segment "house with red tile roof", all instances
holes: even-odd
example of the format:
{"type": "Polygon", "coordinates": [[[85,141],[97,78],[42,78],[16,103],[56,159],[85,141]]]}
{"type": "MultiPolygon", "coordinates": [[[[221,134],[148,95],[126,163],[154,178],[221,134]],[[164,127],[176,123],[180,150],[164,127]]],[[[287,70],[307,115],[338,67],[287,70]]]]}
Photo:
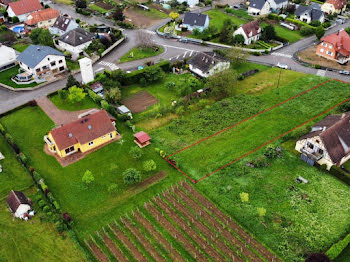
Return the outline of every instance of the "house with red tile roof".
{"type": "Polygon", "coordinates": [[[20,22],[23,22],[27,20],[29,15],[34,12],[43,9],[43,8],[39,0],[20,0],[18,1],[9,3],[7,8],[8,16],[12,18],[13,17],[18,17],[20,22]]]}
{"type": "Polygon", "coordinates": [[[339,14],[345,11],[346,9],[347,4],[347,0],[328,0],[321,6],[321,10],[325,13],[328,14],[332,14],[336,13],[339,14]]]}
{"type": "Polygon", "coordinates": [[[115,126],[115,119],[111,118],[105,110],[99,110],[67,124],[61,126],[50,131],[44,138],[50,152],[57,154],[59,157],[63,158],[77,152],[84,153],[117,139],[117,132],[115,126]]]}
{"type": "Polygon", "coordinates": [[[245,40],[243,44],[248,45],[255,42],[259,40],[262,31],[258,21],[256,20],[254,21],[252,21],[241,26],[233,33],[234,36],[239,34],[243,36],[245,40]]]}
{"type": "Polygon", "coordinates": [[[301,158],[310,165],[314,165],[314,163],[318,163],[320,165],[326,165],[328,170],[334,165],[340,166],[349,160],[350,156],[350,112],[334,115],[330,115],[326,117],[318,123],[314,125],[309,133],[303,136],[297,141],[295,149],[301,153],[301,158]]]}
{"type": "Polygon", "coordinates": [[[28,18],[25,22],[27,25],[36,27],[41,28],[47,28],[51,26],[55,23],[56,19],[60,14],[58,10],[48,8],[46,9],[41,10],[31,13],[28,17],[28,18]]]}
{"type": "Polygon", "coordinates": [[[330,34],[321,38],[321,42],[318,46],[316,52],[316,54],[325,58],[336,61],[341,64],[344,64],[349,61],[350,53],[350,37],[346,31],[342,29],[336,33],[330,34]]]}

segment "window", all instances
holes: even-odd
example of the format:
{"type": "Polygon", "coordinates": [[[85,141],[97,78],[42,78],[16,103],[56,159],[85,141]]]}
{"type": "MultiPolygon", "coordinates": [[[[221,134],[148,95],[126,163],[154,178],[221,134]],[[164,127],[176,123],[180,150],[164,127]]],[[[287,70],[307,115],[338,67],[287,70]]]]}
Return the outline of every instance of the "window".
{"type": "Polygon", "coordinates": [[[324,151],[322,149],[318,149],[318,153],[323,155],[324,151]]]}
{"type": "Polygon", "coordinates": [[[59,71],[64,71],[65,68],[63,66],[59,68],[59,71]]]}
{"type": "Polygon", "coordinates": [[[314,146],[313,144],[308,142],[307,145],[311,150],[312,148],[313,150],[314,146]]]}
{"type": "Polygon", "coordinates": [[[60,65],[63,61],[64,60],[59,60],[60,65]]]}
{"type": "Polygon", "coordinates": [[[50,23],[51,21],[51,19],[47,21],[50,23]]]}
{"type": "Polygon", "coordinates": [[[322,45],[322,46],[327,47],[327,44],[323,42],[322,45]]]}
{"type": "Polygon", "coordinates": [[[113,136],[113,133],[110,133],[110,137],[112,140],[113,136]]]}
{"type": "Polygon", "coordinates": [[[75,151],[74,146],[72,146],[70,147],[66,149],[65,150],[66,155],[67,154],[72,152],[75,151]]]}
{"type": "Polygon", "coordinates": [[[47,66],[43,66],[42,69],[42,70],[46,70],[48,67],[47,66]]]}
{"type": "Polygon", "coordinates": [[[322,54],[324,52],[324,48],[321,48],[320,51],[322,54]]]}
{"type": "Polygon", "coordinates": [[[36,71],[37,73],[40,72],[40,68],[37,68],[36,71]]]}
{"type": "Polygon", "coordinates": [[[94,142],[92,141],[87,144],[90,146],[94,145],[94,142]]]}
{"type": "Polygon", "coordinates": [[[327,51],[327,55],[333,55],[333,52],[329,51],[327,51]]]}
{"type": "Polygon", "coordinates": [[[102,136],[102,139],[105,139],[106,137],[106,135],[102,136]]]}
{"type": "Polygon", "coordinates": [[[321,142],[317,139],[316,138],[316,143],[320,143],[321,142]]]}
{"type": "Polygon", "coordinates": [[[51,66],[55,66],[56,64],[56,62],[54,60],[52,63],[51,61],[51,66]]]}
{"type": "Polygon", "coordinates": [[[333,48],[331,44],[328,46],[330,50],[331,49],[333,48]]]}
{"type": "Polygon", "coordinates": [[[50,58],[48,56],[47,60],[50,61],[50,58]]]}

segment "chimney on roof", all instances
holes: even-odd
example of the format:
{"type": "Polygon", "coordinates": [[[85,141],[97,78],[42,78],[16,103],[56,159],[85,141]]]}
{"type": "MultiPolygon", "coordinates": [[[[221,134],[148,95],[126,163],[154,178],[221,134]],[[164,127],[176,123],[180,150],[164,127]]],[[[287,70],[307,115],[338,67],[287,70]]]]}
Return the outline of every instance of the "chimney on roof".
{"type": "Polygon", "coordinates": [[[40,51],[40,47],[37,47],[37,51],[40,51]]]}

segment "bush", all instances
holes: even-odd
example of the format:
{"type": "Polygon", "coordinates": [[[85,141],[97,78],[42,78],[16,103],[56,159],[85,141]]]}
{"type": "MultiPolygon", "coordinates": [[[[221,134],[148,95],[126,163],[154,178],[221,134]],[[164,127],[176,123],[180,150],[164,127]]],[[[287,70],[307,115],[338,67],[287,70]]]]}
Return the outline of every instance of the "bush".
{"type": "Polygon", "coordinates": [[[48,192],[47,195],[47,197],[52,204],[54,201],[56,201],[56,200],[52,193],[50,192],[48,192]]]}
{"type": "Polygon", "coordinates": [[[302,22],[302,21],[290,18],[286,18],[286,21],[299,25],[314,29],[315,27],[312,26],[307,24],[308,23],[302,22]]]}
{"type": "Polygon", "coordinates": [[[158,167],[157,166],[154,160],[147,160],[149,161],[144,161],[143,164],[143,169],[147,172],[149,172],[154,170],[158,167]]]}
{"type": "Polygon", "coordinates": [[[46,213],[50,211],[51,210],[49,206],[47,205],[46,204],[43,208],[43,211],[46,213]]]}
{"type": "Polygon", "coordinates": [[[310,27],[306,26],[302,26],[300,30],[300,34],[303,36],[309,36],[313,34],[314,34],[314,29],[310,27]]]}
{"type": "Polygon", "coordinates": [[[261,155],[263,156],[260,156],[256,158],[252,161],[252,164],[255,165],[253,166],[257,168],[266,167],[268,164],[268,160],[266,156],[265,155],[261,155]]]}
{"type": "Polygon", "coordinates": [[[117,25],[121,27],[121,28],[128,29],[133,29],[134,27],[134,25],[130,23],[121,21],[117,21],[117,23],[116,21],[117,25]]]}
{"type": "Polygon", "coordinates": [[[41,180],[40,187],[45,194],[47,194],[49,191],[48,187],[43,180],[42,182],[41,180]]]}
{"type": "Polygon", "coordinates": [[[333,260],[339,256],[342,252],[350,243],[350,234],[348,234],[345,238],[332,245],[330,249],[326,252],[326,255],[332,260],[333,260]]]}
{"type": "Polygon", "coordinates": [[[331,26],[331,23],[327,21],[328,22],[325,22],[321,25],[325,28],[327,28],[331,26]]]}
{"type": "Polygon", "coordinates": [[[20,153],[20,149],[17,144],[14,143],[12,146],[16,154],[19,154],[20,153]]]}
{"type": "Polygon", "coordinates": [[[67,225],[64,223],[60,221],[58,222],[56,222],[56,230],[60,233],[61,233],[66,230],[67,230],[67,225]]]}
{"type": "Polygon", "coordinates": [[[4,126],[0,124],[0,133],[4,135],[6,132],[4,127],[2,127],[4,126]]]}
{"type": "Polygon", "coordinates": [[[101,100],[100,105],[101,103],[101,107],[107,111],[108,111],[109,107],[110,107],[109,103],[105,100],[101,100]]]}
{"type": "Polygon", "coordinates": [[[134,159],[140,159],[142,157],[143,153],[141,149],[139,147],[135,146],[136,147],[131,148],[130,152],[129,152],[134,159]]]}
{"type": "Polygon", "coordinates": [[[109,193],[113,193],[117,192],[118,187],[117,184],[113,183],[112,184],[108,186],[108,191],[109,193]]]}
{"type": "Polygon", "coordinates": [[[14,143],[14,140],[10,134],[6,133],[5,136],[5,138],[9,145],[10,143],[11,147],[14,143]]]}
{"type": "Polygon", "coordinates": [[[57,201],[53,201],[53,206],[54,206],[56,210],[60,210],[60,206],[57,201]]]}
{"type": "Polygon", "coordinates": [[[46,204],[47,203],[43,200],[39,200],[38,204],[40,208],[44,207],[46,204]]]}
{"type": "Polygon", "coordinates": [[[21,151],[18,155],[20,160],[24,166],[25,165],[28,163],[28,159],[25,154],[24,155],[21,151]]]}
{"type": "Polygon", "coordinates": [[[137,170],[133,168],[128,168],[123,174],[123,179],[125,184],[128,185],[132,185],[137,183],[141,181],[141,173],[137,170]]]}

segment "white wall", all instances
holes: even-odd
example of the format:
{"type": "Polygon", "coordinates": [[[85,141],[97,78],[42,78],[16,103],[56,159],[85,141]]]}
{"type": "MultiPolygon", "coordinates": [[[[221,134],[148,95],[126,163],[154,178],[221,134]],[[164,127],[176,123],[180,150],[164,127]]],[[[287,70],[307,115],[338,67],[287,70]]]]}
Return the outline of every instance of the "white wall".
{"type": "Polygon", "coordinates": [[[270,5],[266,0],[265,4],[261,10],[255,8],[249,7],[248,8],[248,14],[253,15],[268,15],[270,12],[270,5]]]}
{"type": "Polygon", "coordinates": [[[259,40],[261,33],[257,34],[258,35],[252,36],[250,37],[246,35],[242,27],[238,28],[233,34],[234,36],[240,34],[243,36],[245,41],[244,42],[245,45],[250,45],[250,44],[259,40]]]}
{"type": "Polygon", "coordinates": [[[92,42],[93,41],[89,41],[85,43],[78,46],[72,46],[59,40],[58,43],[58,44],[63,50],[67,51],[72,54],[72,58],[74,59],[78,58],[80,53],[84,51],[84,49],[88,47],[92,42]]]}
{"type": "Polygon", "coordinates": [[[16,216],[14,217],[22,218],[24,214],[28,212],[31,208],[28,204],[21,204],[17,209],[14,215],[16,216]]]}
{"type": "MultiPolygon", "coordinates": [[[[22,22],[26,21],[28,17],[31,14],[29,13],[20,15],[17,16],[18,17],[20,22],[22,22]]],[[[11,7],[8,7],[7,12],[8,12],[8,16],[11,17],[16,17],[16,14],[13,11],[11,7]]]]}
{"type": "Polygon", "coordinates": [[[222,62],[218,63],[207,72],[204,72],[190,64],[189,67],[190,71],[191,71],[196,74],[202,77],[204,77],[206,78],[215,74],[216,73],[220,72],[229,68],[230,66],[230,62],[222,62]]]}
{"type": "Polygon", "coordinates": [[[37,69],[40,69],[41,72],[44,66],[47,66],[50,71],[57,70],[57,71],[53,73],[59,73],[65,71],[67,67],[66,64],[65,58],[64,56],[52,55],[48,55],[37,65],[33,68],[30,68],[26,65],[22,63],[20,63],[20,67],[24,69],[27,72],[32,73],[35,75],[40,75],[40,72],[36,72],[37,69]],[[64,67],[64,69],[63,70],[59,70],[60,67],[64,67]],[[52,62],[55,62],[55,65],[51,65],[52,62]],[[62,60],[62,61],[60,64],[59,61],[62,60]]]}

